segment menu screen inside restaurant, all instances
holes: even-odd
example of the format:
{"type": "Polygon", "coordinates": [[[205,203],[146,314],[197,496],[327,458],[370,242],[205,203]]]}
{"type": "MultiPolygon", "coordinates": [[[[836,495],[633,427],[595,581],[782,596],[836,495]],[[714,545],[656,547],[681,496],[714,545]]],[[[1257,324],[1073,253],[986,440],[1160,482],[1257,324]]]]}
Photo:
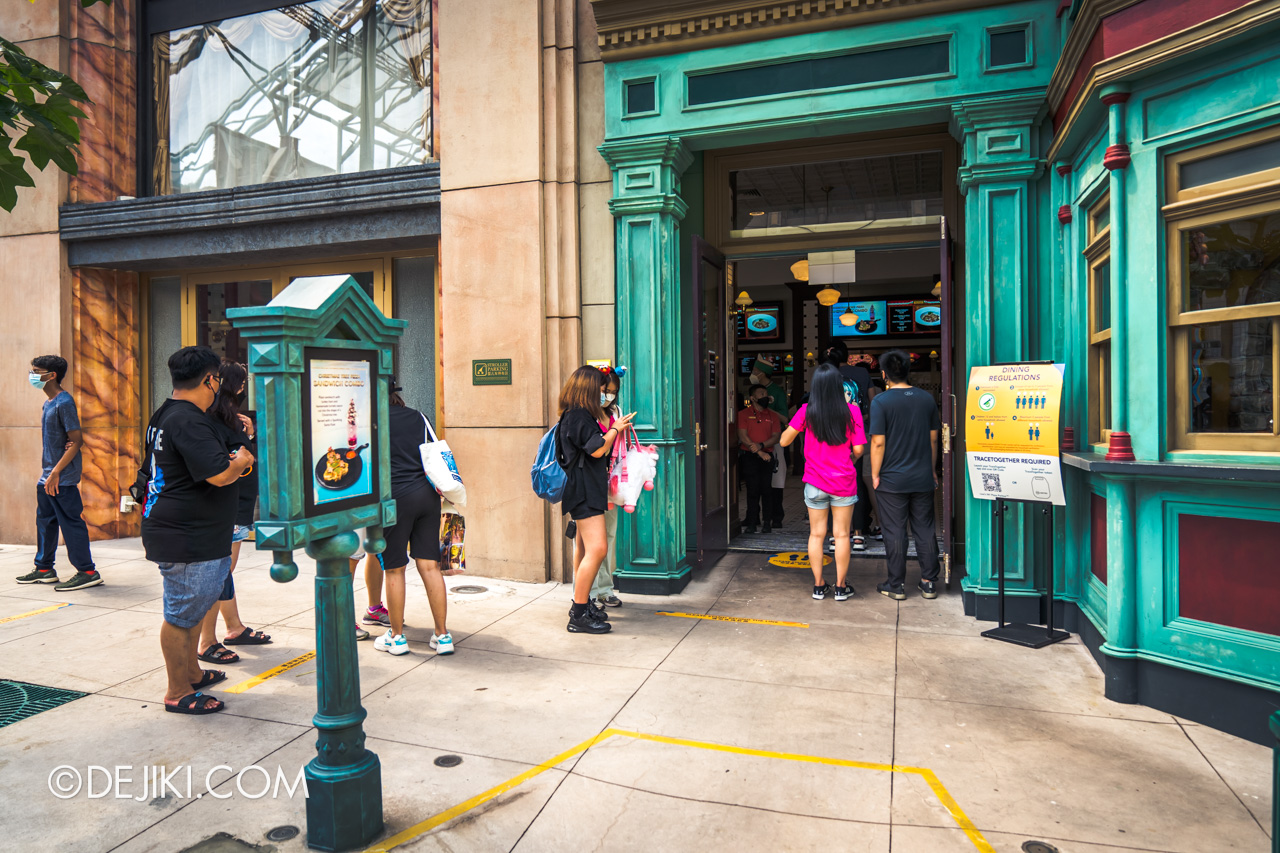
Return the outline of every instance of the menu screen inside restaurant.
{"type": "Polygon", "coordinates": [[[837,302],[830,310],[830,328],[832,337],[882,337],[934,335],[940,333],[941,323],[940,303],[936,300],[915,298],[895,298],[837,302]]]}

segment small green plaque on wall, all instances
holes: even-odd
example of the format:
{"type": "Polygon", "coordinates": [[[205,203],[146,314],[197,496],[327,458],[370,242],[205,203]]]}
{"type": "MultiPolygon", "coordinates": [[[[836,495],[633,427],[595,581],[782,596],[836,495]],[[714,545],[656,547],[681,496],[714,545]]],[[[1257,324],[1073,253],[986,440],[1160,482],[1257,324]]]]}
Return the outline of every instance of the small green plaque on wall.
{"type": "Polygon", "coordinates": [[[489,360],[473,360],[472,385],[512,385],[512,361],[508,359],[491,359],[489,360]]]}

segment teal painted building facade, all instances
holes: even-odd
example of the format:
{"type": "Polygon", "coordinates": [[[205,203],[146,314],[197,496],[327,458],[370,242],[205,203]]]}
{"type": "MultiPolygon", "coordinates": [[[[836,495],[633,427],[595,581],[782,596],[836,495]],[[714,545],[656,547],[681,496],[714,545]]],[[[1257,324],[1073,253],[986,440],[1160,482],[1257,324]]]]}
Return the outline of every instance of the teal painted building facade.
{"type": "MultiPolygon", "coordinates": [[[[690,341],[691,241],[696,234],[733,258],[735,247],[715,234],[718,185],[709,161],[724,150],[785,152],[789,146],[884,144],[933,132],[953,147],[943,181],[956,198],[946,217],[954,238],[953,383],[960,407],[970,366],[1047,359],[1067,364],[1063,411],[1077,438],[1064,457],[1067,505],[1055,513],[1052,544],[1057,622],[1082,635],[1105,673],[1108,698],[1151,705],[1265,742],[1267,715],[1280,704],[1280,433],[1274,420],[1280,337],[1280,282],[1269,282],[1280,259],[1280,4],[1274,3],[1110,2],[921,3],[875,7],[829,2],[768,4],[684,3],[680,19],[624,0],[594,0],[605,65],[605,158],[612,169],[616,229],[617,361],[631,367],[628,392],[642,440],[662,449],[657,489],[619,526],[619,583],[644,592],[678,592],[696,566],[695,417],[698,353],[690,341]]],[[[963,467],[963,409],[952,416],[957,527],[948,546],[962,577],[966,611],[981,620],[995,619],[992,504],[972,498],[963,467]]],[[[1049,603],[1040,529],[1029,507],[1013,505],[1006,519],[1005,560],[1012,619],[1042,623],[1049,603]]]]}

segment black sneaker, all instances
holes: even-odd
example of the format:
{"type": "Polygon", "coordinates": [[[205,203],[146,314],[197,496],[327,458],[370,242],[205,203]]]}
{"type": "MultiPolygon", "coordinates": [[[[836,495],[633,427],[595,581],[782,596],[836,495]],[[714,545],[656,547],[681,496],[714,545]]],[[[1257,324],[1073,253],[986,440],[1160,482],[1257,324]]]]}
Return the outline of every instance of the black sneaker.
{"type": "Polygon", "coordinates": [[[58,574],[53,570],[44,570],[34,569],[27,574],[15,577],[17,583],[24,584],[55,584],[59,582],[58,574]]]}
{"type": "Polygon", "coordinates": [[[935,582],[928,580],[922,580],[919,585],[919,589],[924,599],[937,599],[938,593],[935,582]]]}
{"type": "Polygon", "coordinates": [[[877,585],[877,590],[883,595],[895,600],[904,600],[907,596],[902,585],[892,586],[888,582],[884,582],[877,585]]]}
{"type": "Polygon", "coordinates": [[[832,589],[831,585],[824,583],[822,586],[816,585],[813,588],[812,598],[816,600],[823,600],[832,589]]]}
{"type": "Polygon", "coordinates": [[[767,524],[762,526],[761,533],[767,535],[772,533],[772,527],[767,524]]]}
{"type": "Polygon", "coordinates": [[[834,599],[837,601],[844,601],[854,596],[855,592],[853,585],[847,582],[845,586],[836,586],[834,589],[834,599]]]}
{"type": "Polygon", "coordinates": [[[570,615],[567,627],[568,632],[575,633],[604,634],[611,630],[611,626],[608,622],[597,619],[592,612],[589,610],[580,616],[570,615]]]}
{"type": "Polygon", "coordinates": [[[102,584],[103,580],[99,572],[94,571],[90,573],[82,572],[78,572],[70,579],[62,583],[57,584],[54,588],[57,591],[67,591],[87,588],[102,584]]]}
{"type": "Polygon", "coordinates": [[[757,529],[756,525],[750,524],[744,524],[742,527],[742,534],[755,534],[757,529]]]}
{"type": "MultiPolygon", "coordinates": [[[[594,600],[588,602],[588,610],[591,618],[604,622],[608,622],[609,618],[604,609],[598,606],[594,600]]],[[[572,604],[568,614],[572,617],[573,613],[572,604]]]]}

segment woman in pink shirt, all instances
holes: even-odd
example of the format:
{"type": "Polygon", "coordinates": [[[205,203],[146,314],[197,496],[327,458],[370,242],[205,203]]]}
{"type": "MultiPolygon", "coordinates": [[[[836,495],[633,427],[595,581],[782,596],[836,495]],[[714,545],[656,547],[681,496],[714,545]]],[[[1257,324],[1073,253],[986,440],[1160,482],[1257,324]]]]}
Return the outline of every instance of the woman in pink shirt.
{"type": "Polygon", "coordinates": [[[805,436],[804,500],[809,512],[810,526],[808,549],[814,580],[813,599],[822,600],[832,590],[823,577],[823,546],[827,532],[827,514],[829,509],[834,519],[836,574],[835,601],[848,600],[855,592],[847,578],[850,556],[850,527],[857,496],[857,475],[855,463],[864,453],[866,442],[863,420],[858,406],[846,400],[843,377],[835,366],[823,363],[814,373],[808,402],[799,409],[781,438],[780,444],[787,447],[803,432],[805,436]]]}

